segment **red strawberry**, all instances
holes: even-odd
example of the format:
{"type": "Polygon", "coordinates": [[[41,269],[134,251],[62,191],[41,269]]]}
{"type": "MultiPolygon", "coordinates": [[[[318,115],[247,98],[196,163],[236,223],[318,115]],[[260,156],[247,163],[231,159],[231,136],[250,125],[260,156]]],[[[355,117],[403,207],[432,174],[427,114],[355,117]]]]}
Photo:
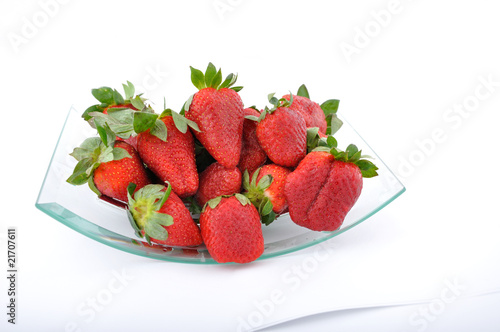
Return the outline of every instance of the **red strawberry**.
{"type": "Polygon", "coordinates": [[[236,167],[239,161],[242,143],[242,134],[244,117],[243,104],[240,97],[237,92],[242,88],[240,87],[229,88],[236,82],[236,75],[230,74],[222,84],[222,80],[221,71],[216,71],[216,68],[210,63],[205,73],[191,67],[191,78],[193,83],[199,90],[192,98],[191,103],[187,102],[184,108],[186,118],[195,122],[201,131],[194,133],[196,137],[212,156],[222,165],[227,168],[231,168],[236,167]]]}
{"type": "Polygon", "coordinates": [[[240,170],[235,167],[231,169],[224,168],[220,163],[216,162],[205,169],[200,175],[200,180],[199,189],[195,196],[197,201],[200,206],[204,206],[205,203],[211,199],[215,198],[222,195],[231,195],[240,192],[242,180],[242,176],[240,170]]]}
{"type": "Polygon", "coordinates": [[[149,185],[144,187],[133,194],[134,187],[132,184],[129,188],[128,205],[128,213],[131,224],[139,237],[145,236],[148,243],[153,242],[170,246],[196,246],[203,243],[200,230],[193,220],[188,209],[185,206],[181,199],[172,191],[170,184],[167,189],[162,185],[149,185]]]}
{"type": "Polygon", "coordinates": [[[148,130],[138,135],[138,152],[144,162],[161,181],[168,181],[172,186],[172,190],[181,197],[186,197],[194,195],[197,191],[199,182],[195,159],[194,146],[194,139],[190,131],[186,129],[185,133],[180,132],[174,123],[173,112],[169,113],[173,115],[166,115],[160,118],[167,130],[167,136],[165,141],[154,135],[148,130]]]}
{"type": "Polygon", "coordinates": [[[68,178],[67,182],[76,185],[88,183],[91,189],[99,195],[105,195],[118,200],[127,202],[127,186],[131,183],[136,184],[138,189],[150,183],[151,183],[143,164],[134,148],[126,142],[120,141],[114,142],[114,146],[106,147],[99,137],[93,137],[85,140],[80,147],[74,149],[71,155],[79,161],[74,170],[73,174],[68,178]]]}
{"type": "Polygon", "coordinates": [[[288,205],[284,195],[284,189],[286,178],[291,171],[284,167],[273,164],[269,164],[263,166],[255,171],[251,177],[247,171],[244,173],[243,180],[243,184],[244,194],[256,207],[261,215],[263,223],[268,225],[275,220],[276,216],[282,213],[287,209],[288,205]]]}
{"type": "Polygon", "coordinates": [[[259,143],[271,161],[278,165],[288,167],[295,167],[305,156],[307,152],[306,140],[307,130],[304,119],[299,114],[288,107],[290,103],[286,100],[282,99],[278,99],[270,95],[269,101],[275,106],[271,109],[265,108],[259,118],[256,132],[259,143]]]}
{"type": "MultiPolygon", "coordinates": [[[[324,113],[319,104],[310,100],[311,99],[301,96],[293,95],[293,103],[288,107],[297,112],[302,116],[305,121],[307,127],[318,127],[321,133],[326,133],[327,125],[324,113]]],[[[290,101],[290,95],[284,95],[283,98],[290,101]]]]}
{"type": "MultiPolygon", "coordinates": [[[[327,100],[320,105],[310,99],[309,93],[305,85],[301,85],[298,90],[297,95],[293,95],[293,102],[290,108],[298,112],[304,119],[308,128],[318,128],[320,135],[323,134],[332,135],[339,130],[343,123],[336,115],[340,101],[336,99],[331,99],[327,100]]],[[[290,96],[286,95],[282,97],[290,101],[290,96]]]]}
{"type": "MultiPolygon", "coordinates": [[[[97,111],[88,112],[87,114],[93,122],[103,141],[112,140],[116,137],[127,141],[135,142],[140,157],[152,172],[162,181],[169,181],[177,195],[184,198],[195,194],[198,187],[198,176],[195,159],[194,138],[188,129],[188,125],[195,130],[199,130],[196,124],[167,108],[161,115],[156,114],[152,108],[145,104],[145,100],[138,96],[129,100],[132,108],[118,108],[114,100],[107,103],[113,103],[101,112],[97,111]]],[[[121,105],[129,105],[123,99],[115,90],[112,98],[121,98],[121,105]]],[[[133,91],[133,85],[129,84],[125,90],[128,97],[133,91]]],[[[105,94],[109,88],[103,88],[92,91],[96,93],[105,94]]]]}
{"type": "Polygon", "coordinates": [[[264,250],[264,243],[259,214],[257,210],[246,197],[240,194],[236,194],[229,197],[220,196],[209,201],[200,215],[200,225],[202,237],[212,258],[219,263],[233,262],[238,263],[247,263],[255,260],[260,257],[264,250]]]}
{"type": "MultiPolygon", "coordinates": [[[[256,133],[257,124],[255,121],[248,119],[244,119],[243,130],[242,148],[238,167],[242,173],[246,170],[251,174],[259,167],[265,163],[267,156],[258,141],[256,133]]],[[[261,114],[256,110],[252,108],[247,108],[243,110],[245,116],[253,116],[257,119],[261,114]]]]}
{"type": "Polygon", "coordinates": [[[341,225],[345,217],[357,200],[361,192],[363,184],[362,177],[372,177],[377,175],[376,171],[377,167],[365,159],[360,159],[361,153],[355,145],[350,145],[344,153],[335,147],[327,148],[319,148],[307,155],[293,172],[288,175],[285,186],[285,196],[288,202],[291,220],[299,225],[317,231],[330,231],[337,230],[341,225]]]}

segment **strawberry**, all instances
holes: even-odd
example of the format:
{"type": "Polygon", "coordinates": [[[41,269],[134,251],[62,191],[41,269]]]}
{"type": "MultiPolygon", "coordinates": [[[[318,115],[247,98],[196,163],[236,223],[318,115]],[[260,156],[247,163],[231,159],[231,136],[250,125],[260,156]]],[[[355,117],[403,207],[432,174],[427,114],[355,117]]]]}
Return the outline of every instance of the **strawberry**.
{"type": "Polygon", "coordinates": [[[229,195],[241,192],[242,175],[239,169],[235,167],[231,169],[225,168],[217,162],[214,162],[200,174],[199,183],[199,189],[195,197],[199,205],[202,206],[209,200],[222,195],[229,195]]]}
{"type": "MultiPolygon", "coordinates": [[[[321,133],[325,133],[327,128],[327,124],[324,113],[320,106],[316,103],[305,97],[293,95],[293,103],[288,107],[291,109],[299,113],[305,121],[307,127],[318,127],[321,133]]],[[[287,100],[291,100],[289,95],[284,95],[283,98],[287,100]]]]}
{"type": "Polygon", "coordinates": [[[184,106],[184,110],[186,118],[196,123],[201,131],[194,133],[196,137],[212,156],[222,165],[227,168],[235,168],[239,162],[242,143],[242,136],[244,117],[243,104],[241,99],[237,92],[241,87],[230,87],[235,83],[237,76],[232,74],[227,77],[225,81],[221,83],[222,79],[221,70],[217,71],[213,64],[209,63],[205,74],[198,70],[191,67],[191,77],[193,84],[200,90],[192,96],[184,106]]]}
{"type": "Polygon", "coordinates": [[[97,129],[105,145],[112,134],[117,136],[111,140],[122,140],[130,144],[137,150],[137,138],[134,129],[140,121],[145,122],[144,120],[150,113],[154,113],[152,109],[148,107],[144,104],[145,99],[139,95],[134,97],[135,91],[135,86],[127,80],[127,84],[122,84],[125,92],[125,98],[115,89],[108,87],[103,87],[96,89],[92,89],[92,94],[102,104],[93,105],[86,109],[82,116],[92,127],[97,129]],[[135,116],[137,111],[141,111],[139,116],[135,116]]]}
{"type": "Polygon", "coordinates": [[[287,209],[288,205],[284,195],[284,187],[286,180],[286,178],[291,171],[287,168],[273,164],[269,164],[263,166],[255,171],[251,177],[246,170],[243,176],[243,193],[254,205],[258,210],[262,217],[262,222],[267,225],[276,219],[277,215],[279,215],[287,209]]]}
{"type": "Polygon", "coordinates": [[[329,141],[331,147],[320,147],[311,152],[303,159],[295,170],[287,176],[284,193],[289,205],[290,218],[298,225],[317,231],[334,231],[340,227],[345,217],[357,200],[361,193],[363,185],[363,177],[372,177],[377,175],[377,166],[365,159],[360,159],[361,153],[354,144],[349,145],[345,152],[338,150],[335,145],[332,137],[329,141]]]}
{"type": "MultiPolygon", "coordinates": [[[[304,119],[308,128],[312,128],[317,127],[320,134],[333,135],[339,130],[343,123],[336,115],[340,101],[336,99],[331,99],[327,100],[320,105],[310,99],[309,93],[305,85],[303,83],[298,90],[297,95],[293,95],[293,102],[290,106],[290,108],[298,112],[304,119]]],[[[286,95],[282,97],[290,101],[290,96],[286,95]]]]}
{"type": "Polygon", "coordinates": [[[145,168],[138,154],[132,146],[125,142],[121,141],[114,142],[113,146],[106,146],[99,137],[93,137],[87,139],[70,154],[78,161],[73,173],[66,181],[77,186],[88,182],[89,187],[100,196],[103,195],[125,202],[127,201],[127,186],[131,183],[135,183],[138,189],[146,185],[151,183],[145,168]]]}
{"type": "Polygon", "coordinates": [[[137,236],[142,237],[144,236],[149,244],[152,242],[169,246],[196,246],[203,243],[200,230],[192,218],[189,211],[185,206],[181,199],[172,191],[171,186],[167,183],[168,187],[153,184],[145,186],[134,193],[135,186],[131,185],[128,189],[128,208],[127,213],[132,226],[135,230],[137,236]]]}
{"type": "Polygon", "coordinates": [[[207,202],[200,216],[200,225],[202,237],[209,252],[213,259],[219,263],[233,262],[238,263],[247,263],[255,260],[260,257],[264,250],[264,242],[259,214],[257,210],[246,197],[240,194],[236,194],[231,196],[220,196],[207,202]]]}
{"type": "Polygon", "coordinates": [[[139,155],[143,161],[161,181],[170,183],[174,192],[179,196],[184,198],[195,194],[198,190],[199,180],[196,166],[194,148],[194,139],[190,131],[186,127],[184,133],[179,130],[175,123],[174,116],[181,117],[177,113],[170,111],[166,111],[160,119],[164,124],[167,130],[167,138],[164,140],[152,134],[150,129],[149,129],[137,135],[137,144],[139,155]]]}
{"type": "MultiPolygon", "coordinates": [[[[256,132],[259,143],[271,161],[278,165],[286,167],[295,167],[305,156],[307,151],[306,142],[307,130],[304,119],[295,111],[289,109],[290,101],[283,99],[278,100],[273,94],[269,94],[269,101],[275,106],[270,109],[267,107],[263,110],[257,121],[258,122],[256,132]]],[[[291,99],[293,103],[293,97],[291,99]]]]}
{"type": "MultiPolygon", "coordinates": [[[[174,192],[182,198],[194,195],[198,188],[198,175],[196,167],[194,152],[194,140],[188,126],[195,130],[199,130],[196,124],[170,109],[166,109],[162,114],[158,115],[139,95],[129,100],[133,108],[126,108],[108,107],[103,112],[93,111],[88,113],[102,139],[106,143],[115,139],[122,139],[128,141],[135,142],[137,150],[142,160],[155,175],[163,182],[167,181],[171,183],[174,192]]],[[[134,92],[130,82],[129,91],[126,90],[127,96],[134,92]]]]}
{"type": "MultiPolygon", "coordinates": [[[[249,118],[244,120],[243,128],[242,147],[238,167],[242,173],[247,169],[250,174],[265,163],[267,156],[258,141],[256,134],[257,123],[249,118]]],[[[255,108],[245,108],[244,113],[245,117],[250,116],[258,118],[260,114],[255,108]]]]}

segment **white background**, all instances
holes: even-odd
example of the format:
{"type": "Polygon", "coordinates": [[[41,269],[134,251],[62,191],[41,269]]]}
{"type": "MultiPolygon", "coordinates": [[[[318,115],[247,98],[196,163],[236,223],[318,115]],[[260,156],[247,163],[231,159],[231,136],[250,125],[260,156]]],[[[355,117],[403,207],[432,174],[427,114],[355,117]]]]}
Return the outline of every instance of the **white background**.
{"type": "Polygon", "coordinates": [[[6,272],[6,227],[17,226],[18,242],[17,325],[7,324],[7,278],[0,277],[0,312],[2,331],[131,331],[145,328],[166,331],[236,331],[248,326],[258,328],[297,317],[329,311],[264,330],[275,331],[315,329],[323,331],[498,331],[500,296],[500,219],[498,215],[498,133],[500,97],[500,56],[498,8],[493,1],[380,0],[376,1],[261,1],[240,0],[198,1],[1,1],[0,8],[2,167],[1,267],[6,272]],[[34,206],[43,178],[67,112],[72,105],[82,111],[94,102],[89,89],[105,85],[119,88],[127,79],[142,87],[152,101],[178,109],[194,90],[189,80],[189,65],[203,69],[210,60],[225,73],[238,72],[245,105],[265,106],[267,92],[285,93],[306,82],[312,98],[320,102],[333,97],[341,100],[339,112],[343,114],[407,187],[407,192],[368,221],[325,243],[296,253],[243,266],[199,266],[163,262],[127,254],[88,239],[38,211],[34,206]],[[354,309],[381,305],[386,307],[354,309]]]}

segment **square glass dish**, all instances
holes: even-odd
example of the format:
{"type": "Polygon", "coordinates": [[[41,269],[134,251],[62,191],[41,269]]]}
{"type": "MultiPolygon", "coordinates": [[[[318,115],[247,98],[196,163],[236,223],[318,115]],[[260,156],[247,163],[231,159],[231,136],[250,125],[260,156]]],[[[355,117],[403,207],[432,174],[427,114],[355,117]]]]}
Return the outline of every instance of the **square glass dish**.
{"type": "MultiPolygon", "coordinates": [[[[101,199],[85,185],[74,186],[66,182],[77,162],[70,154],[85,138],[96,136],[96,131],[85,122],[75,108],[71,108],[68,114],[50,163],[35,206],[48,215],[76,231],[90,238],[117,249],[134,254],[166,261],[205,264],[217,264],[210,256],[205,246],[191,248],[169,247],[154,244],[150,245],[140,238],[136,237],[127,217],[125,210],[101,199]]],[[[405,191],[405,187],[368,145],[343,118],[344,125],[335,135],[340,148],[344,148],[350,143],[354,143],[366,154],[374,158],[373,162],[379,167],[379,176],[364,180],[362,193],[338,230],[331,232],[317,232],[295,225],[287,214],[281,216],[269,226],[262,225],[265,243],[265,251],[259,259],[265,259],[293,252],[322,242],[346,231],[359,224],[386,206],[405,191]]]]}

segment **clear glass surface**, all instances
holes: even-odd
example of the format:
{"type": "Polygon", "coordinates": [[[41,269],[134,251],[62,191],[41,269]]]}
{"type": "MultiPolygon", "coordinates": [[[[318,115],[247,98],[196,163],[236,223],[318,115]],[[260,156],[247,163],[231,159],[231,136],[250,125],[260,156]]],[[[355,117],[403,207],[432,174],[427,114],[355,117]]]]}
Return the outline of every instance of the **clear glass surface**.
{"type": "MultiPolygon", "coordinates": [[[[35,206],[48,215],[76,231],[90,238],[117,249],[134,254],[161,260],[184,263],[217,264],[203,245],[195,248],[166,247],[159,245],[150,245],[135,236],[134,232],[128,221],[125,210],[98,198],[87,185],[79,186],[70,185],[66,181],[76,164],[76,160],[68,154],[86,138],[95,136],[96,132],[80,117],[80,113],[71,107],[61,133],[50,163],[35,206]]],[[[344,125],[336,135],[340,148],[345,148],[344,144],[355,143],[365,154],[375,157],[373,161],[379,168],[379,176],[364,180],[362,193],[355,205],[348,214],[340,228],[332,232],[316,232],[299,226],[293,223],[287,214],[281,216],[269,226],[262,226],[265,243],[265,251],[259,259],[265,259],[293,252],[314,245],[338,235],[359,224],[386,206],[405,191],[404,186],[369,146],[343,118],[344,125]]]]}

